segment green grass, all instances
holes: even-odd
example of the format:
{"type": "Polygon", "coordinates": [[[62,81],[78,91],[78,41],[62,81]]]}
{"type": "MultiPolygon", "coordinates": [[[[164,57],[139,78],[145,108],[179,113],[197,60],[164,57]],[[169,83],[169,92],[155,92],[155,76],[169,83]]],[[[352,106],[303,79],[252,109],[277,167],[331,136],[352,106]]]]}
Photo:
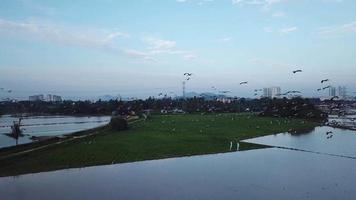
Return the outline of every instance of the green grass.
{"type": "MultiPolygon", "coordinates": [[[[216,153],[229,152],[230,141],[237,141],[249,138],[283,132],[287,131],[291,129],[296,130],[309,129],[315,127],[317,123],[295,119],[289,120],[240,114],[200,115],[188,115],[154,116],[146,122],[142,121],[132,124],[130,130],[117,132],[106,129],[102,130],[100,135],[65,143],[19,156],[0,161],[0,176],[7,176],[35,172],[48,171],[67,168],[80,167],[116,163],[120,163],[174,157],[207,154],[216,153]]],[[[252,148],[247,144],[243,144],[241,148],[252,148]]]]}

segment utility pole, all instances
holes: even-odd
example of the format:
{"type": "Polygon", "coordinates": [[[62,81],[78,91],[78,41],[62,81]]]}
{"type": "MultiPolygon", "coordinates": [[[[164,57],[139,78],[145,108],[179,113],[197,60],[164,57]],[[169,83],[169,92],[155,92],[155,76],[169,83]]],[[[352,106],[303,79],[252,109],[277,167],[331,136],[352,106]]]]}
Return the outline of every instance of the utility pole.
{"type": "Polygon", "coordinates": [[[187,98],[186,97],[186,90],[185,92],[186,86],[185,87],[186,83],[184,80],[182,86],[183,86],[182,90],[183,89],[182,93],[183,91],[183,99],[187,98]]]}

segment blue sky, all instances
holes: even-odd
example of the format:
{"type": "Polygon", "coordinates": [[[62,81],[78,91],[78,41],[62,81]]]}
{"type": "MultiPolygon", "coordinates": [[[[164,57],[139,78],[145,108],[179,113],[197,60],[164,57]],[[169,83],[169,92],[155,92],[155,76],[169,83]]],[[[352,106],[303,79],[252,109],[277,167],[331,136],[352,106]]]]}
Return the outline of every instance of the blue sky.
{"type": "Polygon", "coordinates": [[[321,87],[320,80],[326,78],[332,79],[330,84],[347,86],[351,95],[356,89],[356,59],[354,55],[356,51],[356,1],[350,0],[126,0],[70,1],[0,0],[0,87],[12,89],[13,93],[0,92],[1,98],[12,97],[23,98],[30,94],[39,93],[54,93],[69,97],[76,96],[91,97],[105,94],[126,96],[145,97],[163,92],[174,92],[180,95],[184,72],[193,72],[193,77],[187,84],[187,91],[212,92],[211,87],[232,91],[231,95],[244,96],[252,96],[254,89],[272,86],[281,86],[283,90],[301,90],[306,96],[325,96],[326,92],[317,94],[316,89],[321,87]],[[293,75],[293,69],[302,69],[304,73],[293,75]],[[239,86],[240,81],[249,81],[249,85],[239,86]]]}

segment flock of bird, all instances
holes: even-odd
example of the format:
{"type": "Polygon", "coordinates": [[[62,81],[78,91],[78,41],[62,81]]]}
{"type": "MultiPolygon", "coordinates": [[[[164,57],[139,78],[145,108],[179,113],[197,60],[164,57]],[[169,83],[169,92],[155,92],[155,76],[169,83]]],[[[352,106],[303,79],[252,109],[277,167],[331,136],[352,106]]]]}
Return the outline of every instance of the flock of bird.
{"type": "Polygon", "coordinates": [[[189,81],[191,78],[193,74],[194,73],[184,73],[184,75],[187,81],[189,81]]]}
{"type": "Polygon", "coordinates": [[[1,91],[9,93],[12,93],[12,90],[10,89],[0,88],[0,92],[1,91]]]}
{"type": "MultiPolygon", "coordinates": [[[[9,89],[8,89],[1,87],[0,90],[0,94],[1,96],[1,92],[8,93],[9,94],[13,92],[13,90],[9,89]]],[[[5,101],[9,100],[9,98],[2,98],[3,101],[5,101]]]]}
{"type": "Polygon", "coordinates": [[[333,136],[333,132],[332,131],[328,131],[327,133],[326,131],[327,139],[331,139],[333,136]]]}
{"type": "MultiPolygon", "coordinates": [[[[292,94],[301,94],[302,92],[294,90],[293,90],[282,93],[276,95],[278,96],[286,96],[292,94]]],[[[185,80],[189,81],[192,77],[193,73],[185,72],[184,74],[185,80]]],[[[316,90],[318,91],[322,91],[328,89],[332,87],[331,85],[327,85],[316,90]]],[[[259,92],[263,92],[263,89],[255,89],[254,92],[254,96],[258,96],[259,94],[259,92]]],[[[300,69],[296,69],[298,70],[292,70],[293,74],[301,73],[304,71],[300,69]]],[[[226,90],[222,90],[218,92],[222,94],[232,93],[231,92],[231,91],[226,90]]],[[[319,82],[322,84],[326,83],[330,81],[330,79],[323,79],[319,82]]],[[[250,82],[246,81],[243,81],[238,84],[240,85],[246,85],[250,82]]],[[[339,99],[339,97],[338,96],[334,96],[329,100],[334,101],[335,99],[339,99]]],[[[214,91],[218,89],[214,86],[213,86],[210,88],[214,91]]],[[[261,94],[260,94],[261,96],[263,95],[261,94]]]]}
{"type": "MultiPolygon", "coordinates": [[[[285,96],[293,94],[301,94],[302,92],[294,90],[293,90],[282,93],[276,95],[278,96],[285,96]]],[[[186,72],[183,74],[185,81],[187,81],[191,80],[194,74],[190,72],[186,72]]],[[[262,91],[263,93],[263,89],[255,89],[254,92],[254,96],[259,96],[257,95],[263,96],[262,91]]],[[[165,97],[165,98],[169,96],[169,94],[176,94],[173,92],[168,93],[159,93],[158,96],[161,97],[165,97]]],[[[316,90],[319,91],[320,91],[328,89],[332,87],[331,85],[327,85],[316,90]]],[[[227,90],[221,90],[217,92],[221,94],[227,94],[232,92],[228,90],[227,90]]],[[[304,71],[300,69],[296,69],[298,70],[292,70],[293,74],[301,73],[304,71]]],[[[322,85],[323,84],[326,83],[330,81],[330,79],[324,79],[320,81],[322,85]]],[[[246,81],[243,81],[239,83],[240,86],[245,85],[246,85],[250,82],[246,81]]],[[[340,98],[338,96],[334,96],[329,100],[333,101],[340,98]]],[[[210,88],[214,91],[218,90],[217,89],[217,87],[213,86],[210,88]]]]}
{"type": "MultiPolygon", "coordinates": [[[[323,85],[325,84],[330,82],[330,79],[322,79],[320,82],[323,86],[320,88],[316,90],[318,91],[322,91],[328,89],[332,87],[331,85],[323,85]]],[[[292,90],[284,93],[277,94],[277,96],[286,96],[292,94],[301,94],[302,92],[296,90],[292,90]]],[[[187,72],[183,74],[186,80],[189,81],[191,78],[193,74],[194,73],[189,73],[187,72]]],[[[254,96],[258,96],[259,94],[262,96],[263,89],[255,89],[254,92],[254,96]]],[[[327,133],[326,131],[327,139],[331,139],[333,137],[333,133],[332,131],[328,131],[327,133]]],[[[292,71],[293,74],[301,73],[304,71],[300,69],[297,69],[292,71]]],[[[231,91],[226,90],[222,90],[218,92],[221,94],[224,94],[231,93],[231,91]]],[[[331,106],[331,110],[338,108],[339,108],[343,105],[340,104],[335,105],[331,106]]],[[[246,85],[250,82],[246,81],[243,81],[239,83],[240,86],[245,85],[246,85]]],[[[334,96],[332,97],[331,97],[330,101],[334,101],[340,98],[338,96],[334,96]]],[[[218,89],[214,86],[212,86],[211,89],[215,91],[218,89]]]]}

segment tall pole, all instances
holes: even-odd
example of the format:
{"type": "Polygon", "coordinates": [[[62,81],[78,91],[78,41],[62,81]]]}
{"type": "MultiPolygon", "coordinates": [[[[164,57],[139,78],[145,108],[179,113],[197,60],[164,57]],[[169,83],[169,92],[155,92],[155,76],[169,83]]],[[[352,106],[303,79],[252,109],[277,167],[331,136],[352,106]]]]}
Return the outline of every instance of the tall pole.
{"type": "Polygon", "coordinates": [[[183,88],[182,87],[183,91],[182,90],[183,94],[183,98],[184,100],[186,96],[185,87],[186,82],[184,80],[183,82],[183,86],[182,84],[183,88]]]}

